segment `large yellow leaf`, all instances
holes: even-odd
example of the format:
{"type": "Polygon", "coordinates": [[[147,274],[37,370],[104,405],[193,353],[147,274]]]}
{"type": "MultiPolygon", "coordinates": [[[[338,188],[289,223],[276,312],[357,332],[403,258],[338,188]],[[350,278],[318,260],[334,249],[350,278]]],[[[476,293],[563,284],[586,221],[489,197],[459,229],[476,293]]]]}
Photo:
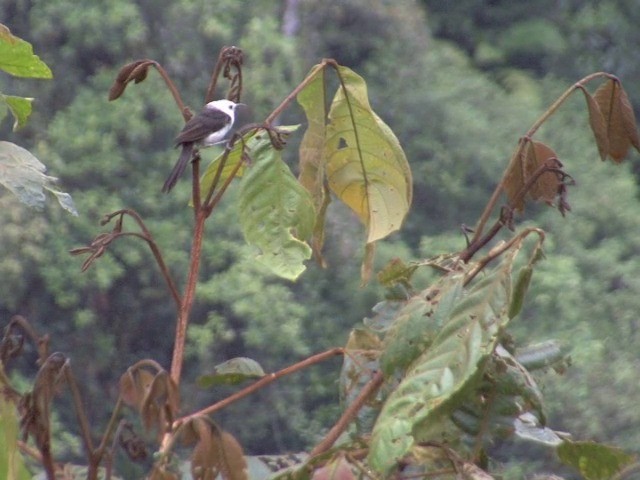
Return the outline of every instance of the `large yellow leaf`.
{"type": "Polygon", "coordinates": [[[374,242],[399,229],[409,209],[412,196],[412,186],[410,169],[407,160],[398,140],[389,127],[378,117],[369,104],[366,85],[363,79],[349,68],[340,66],[337,69],[340,85],[331,106],[326,135],[325,152],[327,161],[325,169],[330,189],[355,212],[367,229],[367,243],[374,242]]]}

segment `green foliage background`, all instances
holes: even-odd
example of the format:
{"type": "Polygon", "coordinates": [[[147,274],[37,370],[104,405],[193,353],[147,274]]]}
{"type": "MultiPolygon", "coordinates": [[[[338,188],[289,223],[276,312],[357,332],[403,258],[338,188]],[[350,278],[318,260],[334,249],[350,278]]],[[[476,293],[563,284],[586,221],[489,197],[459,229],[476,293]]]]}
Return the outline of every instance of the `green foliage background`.
{"type": "MultiPolygon", "coordinates": [[[[98,223],[103,214],[127,206],[144,215],[174,272],[184,272],[191,231],[187,181],[181,182],[170,196],[161,195],[160,187],[176,156],[172,143],[182,119],[155,71],[142,86],[130,87],[122,101],[107,103],[107,91],[120,65],[137,58],[152,58],[165,66],[192,108],[199,109],[219,47],[234,44],[246,51],[244,102],[251,106],[251,119],[262,120],[320,58],[334,57],[366,78],[373,107],[398,135],[412,167],[415,187],[412,211],[404,229],[378,248],[378,267],[392,257],[425,257],[465,247],[460,224],[473,224],[520,137],[546,106],[570,84],[591,71],[608,70],[626,80],[640,76],[632,47],[637,44],[637,12],[624,1],[543,2],[391,2],[358,0],[314,2],[143,0],[27,2],[0,0],[3,21],[17,35],[30,41],[54,72],[54,81],[39,85],[29,126],[13,135],[9,121],[2,125],[1,135],[32,150],[73,197],[81,216],[73,219],[54,205],[42,215],[25,209],[6,193],[0,196],[0,311],[5,319],[20,312],[53,337],[52,348],[68,353],[90,401],[92,420],[101,425],[116,394],[117,378],[133,361],[150,356],[168,367],[175,312],[145,247],[133,241],[120,243],[84,275],[68,249],[87,243],[101,228],[98,223]]],[[[569,192],[573,210],[566,221],[543,205],[526,211],[527,217],[550,233],[546,246],[547,260],[538,265],[522,318],[513,324],[518,343],[557,337],[572,347],[573,365],[563,377],[547,376],[545,393],[551,426],[632,449],[640,442],[640,416],[635,407],[640,391],[636,376],[640,291],[636,159],[619,167],[601,164],[587,128],[586,107],[579,97],[555,116],[539,138],[553,146],[578,185],[569,192]]],[[[241,235],[233,192],[210,221],[197,304],[190,330],[185,385],[218,362],[241,355],[257,359],[268,372],[345,341],[347,333],[382,296],[376,283],[360,289],[358,259],[364,234],[348,211],[334,207],[328,223],[327,271],[312,265],[296,284],[276,279],[255,263],[241,235]]],[[[301,449],[315,440],[337,415],[337,361],[280,382],[215,417],[253,453],[301,449]]],[[[227,393],[198,390],[183,391],[187,410],[227,393]]],[[[640,106],[640,87],[627,81],[631,102],[640,106]]],[[[285,113],[282,123],[297,123],[303,118],[299,110],[285,113]]],[[[71,412],[62,399],[61,422],[70,421],[71,412]]],[[[33,90],[2,77],[11,90],[33,90]]],[[[71,441],[55,445],[72,456],[71,441]]]]}

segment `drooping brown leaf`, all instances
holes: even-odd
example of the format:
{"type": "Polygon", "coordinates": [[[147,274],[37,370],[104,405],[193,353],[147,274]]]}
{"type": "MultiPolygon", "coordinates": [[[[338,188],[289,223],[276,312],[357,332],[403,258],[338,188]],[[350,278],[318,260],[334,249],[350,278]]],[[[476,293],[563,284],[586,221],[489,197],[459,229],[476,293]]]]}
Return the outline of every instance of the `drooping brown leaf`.
{"type": "Polygon", "coordinates": [[[191,472],[194,480],[214,480],[218,475],[221,469],[221,443],[219,437],[213,432],[213,428],[217,428],[207,419],[203,417],[197,417],[191,421],[191,435],[197,437],[196,444],[192,452],[191,459],[191,472]]]}
{"type": "MultiPolygon", "coordinates": [[[[541,168],[548,160],[553,158],[557,159],[556,153],[549,147],[543,143],[535,141],[531,141],[525,148],[525,175],[527,180],[533,176],[539,168],[541,168]]],[[[535,201],[541,200],[551,205],[557,196],[561,182],[556,173],[552,172],[545,172],[536,179],[528,193],[530,197],[535,201]]]]}
{"type": "Polygon", "coordinates": [[[248,480],[248,476],[247,465],[242,447],[232,434],[226,431],[222,431],[220,436],[221,444],[221,456],[220,454],[221,465],[220,472],[224,480],[248,480]]]}
{"type": "Polygon", "coordinates": [[[160,370],[154,377],[145,395],[140,407],[140,411],[145,428],[148,430],[156,426],[162,428],[172,422],[178,410],[179,406],[178,389],[166,370],[160,370]]]}
{"type": "Polygon", "coordinates": [[[135,369],[129,368],[121,377],[119,382],[120,394],[124,403],[139,410],[148,390],[154,379],[154,374],[145,369],[139,368],[135,369]]]}
{"type": "Polygon", "coordinates": [[[626,156],[631,145],[640,151],[640,140],[637,130],[635,116],[627,95],[618,79],[611,78],[596,90],[593,96],[601,111],[605,122],[609,144],[609,155],[615,163],[621,163],[626,156]]]}
{"type": "Polygon", "coordinates": [[[589,123],[595,139],[600,156],[602,161],[605,161],[609,153],[609,141],[607,128],[603,114],[598,104],[590,93],[584,88],[582,88],[587,104],[589,116],[589,123]]]}
{"type": "Polygon", "coordinates": [[[127,64],[121,68],[116,78],[109,91],[108,100],[112,101],[120,97],[124,92],[128,83],[132,81],[139,83],[145,79],[148,73],[149,68],[153,62],[146,60],[137,60],[127,64]]]}
{"type": "Polygon", "coordinates": [[[40,450],[50,447],[50,406],[62,378],[62,372],[67,360],[63,354],[56,352],[49,356],[39,370],[35,379],[33,391],[24,395],[19,407],[21,414],[21,427],[24,437],[31,436],[40,450]]]}
{"type": "Polygon", "coordinates": [[[551,206],[559,194],[563,185],[561,178],[556,172],[549,171],[540,174],[540,169],[547,165],[550,160],[555,159],[558,165],[556,153],[548,146],[540,142],[524,139],[525,145],[516,151],[517,158],[505,178],[504,187],[507,197],[514,210],[521,213],[524,209],[524,198],[528,197],[535,201],[544,201],[551,206]]]}

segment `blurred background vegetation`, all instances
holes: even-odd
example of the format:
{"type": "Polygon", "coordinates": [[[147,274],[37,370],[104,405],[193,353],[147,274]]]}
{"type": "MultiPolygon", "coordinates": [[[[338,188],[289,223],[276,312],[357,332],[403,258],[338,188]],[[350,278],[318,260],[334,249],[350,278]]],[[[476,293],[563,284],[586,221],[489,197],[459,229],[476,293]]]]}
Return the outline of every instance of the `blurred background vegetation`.
{"type": "MultiPolygon", "coordinates": [[[[52,337],[52,348],[70,355],[97,431],[105,423],[117,395],[117,379],[135,360],[150,357],[169,367],[175,317],[174,306],[143,243],[123,240],[84,275],[80,273],[81,260],[70,256],[67,250],[88,243],[102,228],[98,223],[103,214],[127,206],[142,214],[177,276],[185,271],[191,233],[188,181],[182,181],[169,196],[159,191],[176,157],[172,142],[183,120],[155,71],[142,85],[130,87],[121,100],[109,104],[106,93],[119,68],[133,59],[150,58],[163,64],[194,111],[199,109],[220,47],[237,44],[246,53],[244,97],[254,120],[263,119],[321,58],[332,57],[365,77],[373,107],[399,137],[414,171],[415,200],[404,229],[378,247],[378,267],[393,257],[415,259],[464,248],[461,224],[473,225],[521,136],[555,98],[584,75],[602,69],[620,76],[633,104],[640,107],[639,10],[626,0],[459,0],[455,1],[305,0],[239,2],[235,0],[58,0],[51,2],[0,0],[1,22],[27,41],[55,73],[52,82],[3,79],[3,91],[37,97],[28,127],[14,134],[7,119],[0,127],[1,136],[31,149],[72,196],[81,215],[75,219],[54,204],[43,213],[25,209],[8,191],[0,194],[0,312],[4,321],[19,312],[52,337]]],[[[579,94],[543,128],[539,139],[552,145],[578,184],[569,191],[573,210],[566,219],[544,205],[530,208],[524,220],[548,231],[547,260],[539,264],[524,311],[512,332],[519,345],[554,337],[572,347],[573,366],[562,376],[547,374],[544,381],[550,427],[634,450],[640,442],[639,383],[640,231],[638,192],[640,165],[637,155],[623,165],[602,164],[588,128],[584,100],[579,94]]],[[[364,234],[350,213],[336,208],[331,217],[326,248],[327,270],[311,265],[296,284],[276,279],[252,263],[252,253],[243,245],[232,192],[210,221],[197,304],[192,321],[183,396],[187,412],[229,392],[197,390],[192,380],[232,356],[249,356],[273,371],[329,347],[343,345],[349,332],[383,296],[380,286],[359,287],[359,257],[364,234]]],[[[337,360],[279,382],[215,416],[253,454],[300,450],[316,441],[338,415],[337,360]]],[[[63,430],[74,432],[70,404],[64,398],[56,402],[63,430]]],[[[63,457],[72,458],[81,446],[69,438],[54,446],[63,457]]],[[[506,462],[519,446],[506,444],[496,451],[506,462]]],[[[300,122],[302,112],[291,110],[281,119],[282,123],[300,122]]],[[[287,152],[294,163],[295,147],[287,152]]]]}

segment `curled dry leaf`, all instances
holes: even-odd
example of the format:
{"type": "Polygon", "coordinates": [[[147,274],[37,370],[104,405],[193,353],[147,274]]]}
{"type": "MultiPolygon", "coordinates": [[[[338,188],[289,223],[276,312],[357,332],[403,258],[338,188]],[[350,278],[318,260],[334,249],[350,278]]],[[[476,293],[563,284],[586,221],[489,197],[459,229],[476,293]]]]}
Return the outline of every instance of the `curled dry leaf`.
{"type": "Polygon", "coordinates": [[[640,139],[637,129],[635,115],[627,95],[618,79],[611,78],[597,89],[593,96],[601,112],[605,123],[609,146],[608,154],[615,163],[620,163],[626,156],[631,146],[640,152],[640,139]]]}
{"type": "Polygon", "coordinates": [[[536,201],[544,201],[551,205],[559,193],[563,184],[561,178],[556,172],[548,171],[540,174],[540,169],[547,165],[549,160],[558,158],[556,153],[549,147],[543,143],[525,139],[526,144],[518,149],[516,153],[517,157],[505,179],[505,192],[512,207],[519,212],[524,212],[524,200],[526,196],[536,201]],[[538,178],[533,180],[534,175],[538,178]]]}
{"type": "Polygon", "coordinates": [[[221,431],[220,438],[222,443],[221,460],[221,473],[224,480],[248,480],[247,464],[245,459],[243,450],[240,444],[233,435],[225,431],[221,431]]]}
{"type": "Polygon", "coordinates": [[[139,409],[154,378],[154,374],[145,369],[139,368],[136,369],[130,368],[121,376],[119,385],[121,398],[129,406],[139,409]]]}
{"type": "MultiPolygon", "coordinates": [[[[537,178],[529,191],[529,196],[535,201],[541,200],[551,205],[555,199],[561,184],[562,183],[555,172],[545,172],[537,178]]],[[[525,163],[526,175],[527,180],[533,176],[549,159],[557,159],[556,153],[548,146],[540,142],[532,141],[525,147],[526,157],[525,163]]]]}
{"type": "Polygon", "coordinates": [[[214,434],[213,428],[218,428],[204,417],[197,417],[191,421],[190,429],[192,437],[197,438],[196,443],[191,456],[191,469],[192,477],[196,480],[211,480],[215,479],[220,471],[221,463],[220,455],[221,449],[221,443],[218,435],[214,434]]]}
{"type": "Polygon", "coordinates": [[[179,408],[179,397],[177,387],[169,375],[165,370],[160,370],[154,377],[145,395],[140,407],[140,411],[145,428],[149,430],[156,426],[161,429],[170,424],[177,413],[179,408]]]}
{"type": "Polygon", "coordinates": [[[124,92],[128,83],[132,81],[139,83],[145,79],[148,73],[148,69],[152,62],[148,60],[137,60],[127,64],[121,68],[116,78],[109,91],[109,95],[108,97],[109,101],[115,100],[121,96],[124,92]]]}
{"type": "Polygon", "coordinates": [[[607,128],[605,120],[599,105],[590,93],[584,88],[582,88],[587,104],[589,116],[589,124],[594,136],[599,153],[602,161],[605,161],[609,153],[609,141],[607,128]]]}

